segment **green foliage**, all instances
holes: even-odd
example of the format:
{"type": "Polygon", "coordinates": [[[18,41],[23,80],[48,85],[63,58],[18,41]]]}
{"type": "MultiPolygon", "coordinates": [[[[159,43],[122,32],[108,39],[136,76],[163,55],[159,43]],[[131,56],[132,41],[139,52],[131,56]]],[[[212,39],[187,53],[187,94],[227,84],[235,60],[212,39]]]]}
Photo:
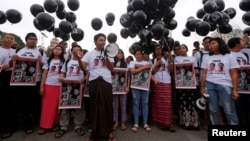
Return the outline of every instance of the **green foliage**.
{"type": "MultiPolygon", "coordinates": [[[[21,37],[13,33],[10,33],[14,35],[15,39],[15,40],[18,45],[17,47],[24,47],[25,45],[25,44],[21,38],[21,37]]],[[[2,35],[3,37],[6,33],[7,32],[3,32],[2,30],[2,35]]]]}

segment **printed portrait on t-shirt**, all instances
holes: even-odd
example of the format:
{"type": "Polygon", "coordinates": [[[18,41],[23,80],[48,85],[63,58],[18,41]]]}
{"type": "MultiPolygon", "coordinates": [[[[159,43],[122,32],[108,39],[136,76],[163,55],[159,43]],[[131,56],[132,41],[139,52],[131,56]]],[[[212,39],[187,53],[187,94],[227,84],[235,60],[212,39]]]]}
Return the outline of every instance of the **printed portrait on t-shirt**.
{"type": "Polygon", "coordinates": [[[70,66],[69,69],[68,74],[71,75],[69,74],[74,74],[74,66],[70,66]]]}
{"type": "Polygon", "coordinates": [[[96,56],[96,58],[94,60],[93,68],[100,67],[104,67],[105,65],[105,60],[103,56],[96,56]]]}
{"type": "Polygon", "coordinates": [[[165,71],[165,64],[161,64],[159,71],[160,70],[161,71],[165,71]]]}
{"type": "Polygon", "coordinates": [[[218,62],[218,72],[225,72],[224,67],[224,63],[220,62],[219,64],[218,62]]]}
{"type": "Polygon", "coordinates": [[[215,68],[215,63],[210,63],[209,65],[208,72],[215,72],[216,71],[215,68]]]}
{"type": "Polygon", "coordinates": [[[52,73],[55,72],[56,72],[56,66],[51,66],[51,69],[50,69],[52,73]]]}

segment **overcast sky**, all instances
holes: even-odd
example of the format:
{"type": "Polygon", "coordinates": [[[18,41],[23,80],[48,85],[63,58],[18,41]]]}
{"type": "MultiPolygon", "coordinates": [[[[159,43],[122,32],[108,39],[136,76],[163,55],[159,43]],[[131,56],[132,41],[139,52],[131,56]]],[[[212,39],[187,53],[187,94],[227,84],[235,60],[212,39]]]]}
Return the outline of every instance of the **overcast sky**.
{"type": "MultiPolygon", "coordinates": [[[[120,48],[124,50],[126,56],[130,55],[128,51],[129,46],[134,42],[139,41],[139,38],[131,38],[123,39],[120,35],[120,31],[122,27],[119,20],[121,15],[126,12],[127,4],[128,0],[80,0],[80,6],[77,11],[73,11],[77,17],[76,22],[79,28],[83,29],[85,35],[83,40],[78,43],[85,49],[92,50],[94,47],[93,40],[93,36],[97,33],[102,32],[107,35],[112,32],[117,35],[117,43],[119,44],[120,48]],[[95,31],[91,26],[91,20],[96,17],[101,18],[103,23],[101,30],[95,31]],[[111,26],[107,26],[105,19],[106,14],[110,12],[115,13],[115,23],[111,26]]],[[[39,4],[43,5],[44,0],[1,0],[0,9],[5,12],[9,9],[16,9],[22,13],[22,20],[16,24],[11,24],[8,20],[5,24],[0,24],[0,30],[7,32],[14,33],[22,37],[23,41],[25,36],[29,32],[34,32],[38,35],[39,39],[39,44],[43,43],[46,47],[49,45],[49,41],[53,38],[53,34],[46,31],[42,31],[50,38],[44,38],[44,42],[42,39],[42,35],[33,25],[33,20],[34,18],[30,12],[30,6],[33,4],[39,4]]],[[[174,19],[177,20],[178,24],[177,28],[172,31],[172,37],[180,42],[188,45],[190,49],[189,54],[191,54],[192,44],[196,40],[201,42],[203,37],[196,34],[192,32],[190,37],[185,37],[182,35],[182,31],[185,27],[186,19],[190,16],[196,17],[196,11],[202,7],[202,0],[178,0],[178,1],[174,9],[176,15],[174,19]]],[[[239,28],[244,29],[248,25],[243,24],[241,18],[244,12],[239,9],[239,4],[240,0],[225,0],[225,8],[234,7],[237,11],[236,17],[230,20],[231,25],[235,28],[239,28]]],[[[55,14],[56,13],[50,13],[56,20],[56,27],[58,27],[59,21],[55,14]]],[[[66,11],[70,11],[67,6],[67,0],[62,0],[65,5],[66,11]]],[[[73,43],[73,40],[68,41],[73,43]]]]}

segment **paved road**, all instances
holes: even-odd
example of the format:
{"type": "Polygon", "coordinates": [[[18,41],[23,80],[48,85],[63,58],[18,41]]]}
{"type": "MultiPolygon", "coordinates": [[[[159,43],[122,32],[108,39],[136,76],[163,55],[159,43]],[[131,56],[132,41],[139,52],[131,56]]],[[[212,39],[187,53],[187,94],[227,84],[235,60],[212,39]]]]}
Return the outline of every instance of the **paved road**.
{"type": "MultiPolygon", "coordinates": [[[[115,136],[117,141],[207,141],[207,131],[203,129],[197,130],[199,131],[193,130],[189,130],[183,129],[176,125],[176,132],[164,131],[160,129],[155,125],[151,123],[150,124],[152,128],[152,132],[150,133],[145,132],[141,125],[137,133],[134,133],[130,130],[132,126],[132,124],[127,124],[127,129],[123,131],[118,128],[114,133],[115,136]]],[[[49,132],[43,135],[37,135],[38,129],[37,127],[35,131],[33,134],[27,135],[24,132],[20,131],[17,132],[7,139],[1,139],[0,137],[0,140],[7,141],[84,141],[89,137],[90,133],[86,131],[86,134],[83,136],[79,136],[73,131],[72,127],[64,136],[59,139],[54,138],[55,133],[49,132]]],[[[105,141],[105,139],[100,139],[100,141],[105,141]]]]}

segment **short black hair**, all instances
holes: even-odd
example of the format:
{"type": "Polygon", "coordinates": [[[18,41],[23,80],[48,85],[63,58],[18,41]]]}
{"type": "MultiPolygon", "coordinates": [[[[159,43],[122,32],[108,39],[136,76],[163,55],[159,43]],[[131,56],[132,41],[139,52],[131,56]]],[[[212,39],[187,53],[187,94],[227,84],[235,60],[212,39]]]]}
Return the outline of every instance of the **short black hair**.
{"type": "Polygon", "coordinates": [[[80,48],[81,52],[82,50],[82,49],[80,45],[76,44],[75,44],[71,47],[71,51],[73,51],[73,48],[77,47],[80,48]]]}
{"type": "Polygon", "coordinates": [[[106,40],[106,35],[102,33],[99,33],[94,36],[94,41],[96,41],[100,38],[98,37],[102,37],[100,36],[104,37],[106,40]]]}
{"type": "Polygon", "coordinates": [[[31,32],[27,34],[25,38],[26,42],[28,38],[33,37],[37,39],[37,37],[35,33],[31,32]]]}
{"type": "Polygon", "coordinates": [[[229,47],[231,49],[235,47],[236,47],[237,44],[240,44],[240,42],[242,39],[238,37],[234,37],[230,39],[229,39],[227,44],[229,47]]]}

